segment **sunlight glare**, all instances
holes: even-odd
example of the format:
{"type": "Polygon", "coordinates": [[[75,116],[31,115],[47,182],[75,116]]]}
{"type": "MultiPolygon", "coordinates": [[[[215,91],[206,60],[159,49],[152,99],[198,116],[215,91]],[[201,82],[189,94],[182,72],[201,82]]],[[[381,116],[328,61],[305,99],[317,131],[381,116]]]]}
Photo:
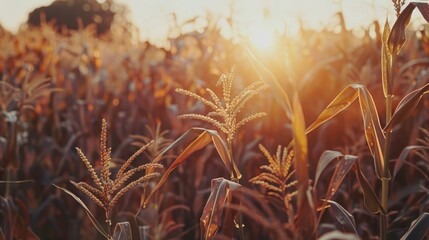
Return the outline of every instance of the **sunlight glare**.
{"type": "Polygon", "coordinates": [[[275,38],[275,30],[266,26],[260,25],[256,25],[250,29],[248,37],[251,44],[255,46],[257,48],[261,50],[267,50],[273,47],[274,46],[275,38]]]}

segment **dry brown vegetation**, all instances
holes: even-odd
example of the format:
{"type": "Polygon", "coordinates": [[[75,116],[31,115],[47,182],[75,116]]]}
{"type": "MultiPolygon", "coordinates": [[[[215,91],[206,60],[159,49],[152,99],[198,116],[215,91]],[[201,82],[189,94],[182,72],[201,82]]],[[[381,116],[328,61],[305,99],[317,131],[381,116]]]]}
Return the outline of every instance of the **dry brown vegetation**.
{"type": "Polygon", "coordinates": [[[420,12],[429,22],[429,4],[393,1],[396,9],[402,10],[392,27],[375,22],[366,29],[363,38],[346,29],[340,12],[340,32],[327,28],[316,30],[302,28],[297,37],[279,37],[275,55],[264,55],[245,43],[236,45],[222,37],[218,26],[210,25],[202,32],[182,33],[170,40],[171,49],[162,49],[147,43],[136,43],[123,36],[127,30],[119,28],[103,37],[95,37],[92,26],[64,35],[57,34],[48,23],[13,34],[0,29],[0,202],[0,239],[307,239],[421,239],[426,236],[429,223],[429,103],[426,94],[429,90],[429,36],[425,27],[418,31],[406,29],[413,12],[420,12]]]}

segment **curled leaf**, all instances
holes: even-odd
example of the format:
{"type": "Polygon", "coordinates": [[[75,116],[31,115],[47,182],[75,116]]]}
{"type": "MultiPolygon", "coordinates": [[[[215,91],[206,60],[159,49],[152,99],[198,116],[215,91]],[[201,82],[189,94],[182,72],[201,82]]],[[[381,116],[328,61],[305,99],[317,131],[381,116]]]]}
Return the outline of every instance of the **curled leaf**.
{"type": "Polygon", "coordinates": [[[391,119],[387,124],[383,130],[385,131],[383,132],[389,132],[395,130],[393,129],[409,118],[417,106],[421,99],[424,94],[428,93],[429,89],[429,83],[422,87],[413,91],[403,98],[398,105],[391,119]]]}
{"type": "Polygon", "coordinates": [[[342,153],[338,151],[337,151],[328,150],[324,151],[319,159],[316,170],[315,177],[315,181],[314,186],[316,189],[318,181],[322,173],[329,164],[330,163],[334,160],[338,158],[343,156],[343,154],[342,153]]]}
{"type": "Polygon", "coordinates": [[[319,217],[319,221],[325,209],[326,205],[332,198],[338,189],[345,177],[351,169],[355,163],[358,158],[356,156],[348,155],[344,155],[338,152],[337,153],[339,154],[331,154],[331,156],[336,156],[334,157],[339,159],[339,160],[332,175],[329,185],[326,192],[325,200],[322,205],[321,209],[322,209],[320,214],[319,217]]]}
{"type": "MultiPolygon", "coordinates": [[[[334,214],[335,217],[338,221],[344,228],[346,230],[350,232],[352,232],[357,236],[359,236],[356,227],[355,219],[354,216],[345,209],[338,203],[334,201],[330,200],[326,200],[326,202],[330,204],[330,209],[334,214]]],[[[358,237],[355,238],[359,239],[358,237]]]]}
{"type": "Polygon", "coordinates": [[[358,161],[356,161],[356,163],[353,169],[355,171],[356,177],[363,192],[364,196],[364,204],[367,209],[372,213],[377,214],[375,213],[381,212],[385,215],[385,210],[382,206],[379,200],[365,177],[360,169],[360,167],[358,161]]]}
{"type": "Polygon", "coordinates": [[[232,198],[232,190],[236,189],[241,186],[240,184],[227,180],[223,178],[212,179],[211,186],[211,193],[203,210],[202,215],[200,219],[201,227],[204,237],[206,240],[214,238],[222,223],[224,206],[231,202],[232,198]]]}
{"type": "Polygon", "coordinates": [[[402,49],[406,41],[406,32],[405,30],[410,21],[413,10],[417,7],[420,12],[423,16],[426,21],[429,22],[429,6],[427,3],[419,2],[411,2],[401,13],[392,28],[388,41],[388,46],[389,50],[392,55],[398,55],[402,49]]]}
{"type": "Polygon", "coordinates": [[[120,222],[118,223],[117,223],[114,229],[113,236],[113,240],[132,240],[132,236],[130,223],[128,222],[120,222]]]}
{"type": "Polygon", "coordinates": [[[379,118],[375,104],[373,99],[371,95],[366,87],[362,85],[357,85],[355,86],[359,93],[359,100],[363,122],[364,122],[364,129],[367,142],[370,151],[373,157],[376,173],[379,179],[387,178],[390,179],[390,172],[388,176],[384,176],[383,172],[384,168],[389,167],[385,165],[383,148],[385,144],[385,137],[380,124],[379,118]]]}

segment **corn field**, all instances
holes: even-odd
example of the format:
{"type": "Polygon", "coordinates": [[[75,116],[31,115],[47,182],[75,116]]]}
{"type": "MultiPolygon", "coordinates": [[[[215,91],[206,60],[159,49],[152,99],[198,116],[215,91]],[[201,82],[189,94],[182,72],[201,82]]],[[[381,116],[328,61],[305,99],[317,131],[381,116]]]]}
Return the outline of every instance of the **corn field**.
{"type": "Polygon", "coordinates": [[[346,27],[340,11],[339,31],[328,27],[316,30],[302,27],[296,36],[278,36],[271,55],[254,48],[245,40],[237,42],[222,36],[220,26],[211,23],[201,32],[182,32],[168,39],[169,48],[158,47],[149,42],[135,41],[128,25],[123,24],[100,36],[93,25],[61,33],[49,22],[12,33],[0,28],[0,239],[119,239],[123,240],[196,239],[429,239],[429,39],[429,25],[408,27],[410,21],[419,13],[429,24],[429,3],[393,1],[397,16],[384,22],[375,21],[358,36],[346,27]]]}

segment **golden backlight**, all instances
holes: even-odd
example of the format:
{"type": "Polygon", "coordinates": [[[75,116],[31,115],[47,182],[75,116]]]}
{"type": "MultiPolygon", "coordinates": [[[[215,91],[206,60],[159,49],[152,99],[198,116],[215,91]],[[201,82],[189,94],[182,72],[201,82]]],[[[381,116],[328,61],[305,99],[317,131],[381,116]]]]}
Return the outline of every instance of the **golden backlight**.
{"type": "Polygon", "coordinates": [[[250,30],[248,38],[249,41],[252,45],[260,50],[268,50],[272,48],[274,44],[275,40],[275,31],[269,27],[269,25],[264,26],[262,25],[257,25],[250,29],[250,30]]]}
{"type": "MultiPolygon", "coordinates": [[[[198,1],[188,0],[161,0],[157,1],[141,0],[115,0],[121,4],[126,4],[129,8],[132,22],[140,29],[140,36],[142,40],[150,40],[153,44],[168,46],[165,39],[169,37],[172,21],[171,14],[174,13],[179,24],[183,24],[196,16],[200,16],[198,23],[184,26],[188,31],[202,31],[206,25],[200,23],[205,21],[205,17],[208,13],[215,19],[219,19],[218,24],[224,37],[230,38],[232,32],[239,35],[248,37],[250,42],[256,47],[263,49],[273,45],[276,31],[283,31],[287,25],[289,34],[293,34],[298,28],[298,19],[302,19],[305,26],[314,28],[318,28],[334,21],[336,12],[342,10],[346,19],[347,28],[358,28],[362,26],[368,26],[376,18],[384,22],[387,12],[390,16],[389,20],[394,18],[390,0],[382,1],[367,0],[361,1],[342,1],[341,6],[333,1],[309,0],[305,1],[283,0],[250,1],[244,0],[219,0],[215,1],[205,0],[198,1]],[[228,19],[231,15],[234,26],[232,30],[228,19]]],[[[25,22],[29,12],[38,6],[51,4],[52,0],[16,0],[12,1],[5,1],[0,10],[0,24],[8,30],[17,31],[20,24],[25,22]]]]}

